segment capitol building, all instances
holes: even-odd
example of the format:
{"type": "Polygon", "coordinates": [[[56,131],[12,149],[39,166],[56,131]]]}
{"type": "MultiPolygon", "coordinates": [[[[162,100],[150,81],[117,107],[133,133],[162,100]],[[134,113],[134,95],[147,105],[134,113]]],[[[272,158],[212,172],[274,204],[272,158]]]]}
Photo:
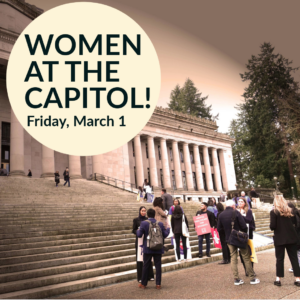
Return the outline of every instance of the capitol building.
{"type": "Polygon", "coordinates": [[[165,188],[174,195],[184,196],[191,200],[201,200],[201,198],[219,196],[222,191],[234,190],[236,181],[232,153],[232,144],[234,140],[230,136],[217,132],[218,127],[216,122],[207,120],[176,112],[166,108],[156,107],[151,118],[141,132],[125,145],[113,151],[100,155],[84,157],[68,155],[57,152],[42,145],[29,135],[20,124],[15,116],[8,99],[6,88],[6,69],[11,50],[18,36],[28,24],[42,13],[40,9],[18,0],[0,1],[0,10],[2,14],[0,20],[0,127],[1,145],[0,150],[1,168],[7,170],[11,176],[25,176],[30,168],[34,177],[46,177],[53,176],[56,169],[62,174],[65,168],[69,166],[71,180],[79,178],[90,178],[95,173],[132,184],[137,187],[143,184],[144,178],[148,180],[155,190],[165,188]]]}

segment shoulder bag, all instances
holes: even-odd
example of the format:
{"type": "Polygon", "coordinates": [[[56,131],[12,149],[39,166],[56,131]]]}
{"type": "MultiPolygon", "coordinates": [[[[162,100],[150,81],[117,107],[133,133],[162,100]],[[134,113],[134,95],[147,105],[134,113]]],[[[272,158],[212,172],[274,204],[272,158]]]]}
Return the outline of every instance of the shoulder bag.
{"type": "Polygon", "coordinates": [[[185,217],[183,213],[182,218],[182,235],[186,237],[187,237],[191,236],[189,234],[188,228],[185,221],[185,217]]]}
{"type": "Polygon", "coordinates": [[[233,229],[235,220],[236,218],[236,212],[234,209],[231,220],[232,230],[230,236],[227,243],[238,248],[242,249],[246,249],[248,244],[248,234],[237,230],[233,229]]]}

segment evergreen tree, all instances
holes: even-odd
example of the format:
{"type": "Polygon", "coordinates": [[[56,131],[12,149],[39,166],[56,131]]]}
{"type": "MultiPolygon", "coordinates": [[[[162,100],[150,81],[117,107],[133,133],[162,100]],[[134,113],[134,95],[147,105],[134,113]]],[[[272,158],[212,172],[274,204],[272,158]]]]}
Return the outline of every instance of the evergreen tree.
{"type": "MultiPolygon", "coordinates": [[[[229,132],[228,134],[236,140],[232,146],[232,152],[237,183],[241,183],[244,188],[249,187],[253,180],[249,173],[249,165],[250,157],[249,152],[245,146],[244,141],[247,137],[248,132],[247,125],[245,122],[243,117],[240,117],[244,114],[240,111],[238,119],[233,119],[230,124],[229,128],[229,132]]],[[[236,108],[240,108],[240,104],[236,108]]]]}
{"type": "Polygon", "coordinates": [[[288,146],[290,142],[287,138],[285,125],[280,122],[279,114],[281,101],[287,95],[295,91],[297,84],[292,76],[292,72],[296,70],[290,66],[292,62],[289,61],[279,54],[274,54],[274,47],[269,43],[265,43],[261,45],[261,53],[257,56],[252,55],[246,66],[248,70],[244,74],[240,74],[243,81],[250,81],[243,95],[245,102],[241,105],[240,110],[243,114],[239,118],[243,118],[247,125],[248,135],[243,140],[246,151],[250,154],[249,169],[250,176],[255,178],[259,175],[263,175],[267,179],[272,180],[274,176],[278,177],[283,175],[290,186],[293,173],[292,165],[288,163],[291,158],[288,150],[288,146]]]}
{"type": "Polygon", "coordinates": [[[211,110],[213,105],[207,106],[205,102],[209,96],[203,97],[200,96],[202,95],[195,86],[193,81],[188,78],[181,89],[178,84],[171,92],[170,99],[172,100],[168,103],[168,107],[176,111],[185,113],[189,114],[193,116],[199,117],[211,120],[218,120],[218,114],[214,116],[212,115],[211,110]]]}

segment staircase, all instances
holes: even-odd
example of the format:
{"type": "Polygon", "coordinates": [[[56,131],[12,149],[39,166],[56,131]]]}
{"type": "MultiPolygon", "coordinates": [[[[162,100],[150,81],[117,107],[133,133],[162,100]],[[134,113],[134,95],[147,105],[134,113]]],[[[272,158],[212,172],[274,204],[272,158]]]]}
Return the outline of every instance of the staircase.
{"type": "MultiPolygon", "coordinates": [[[[71,187],[60,186],[56,188],[53,179],[44,179],[0,177],[0,298],[46,298],[132,279],[136,278],[135,236],[131,233],[133,218],[137,217],[140,205],[136,200],[136,195],[95,181],[79,180],[71,181],[71,187]]],[[[162,256],[162,271],[165,272],[197,265],[222,259],[221,251],[215,248],[211,239],[211,257],[198,258],[198,239],[192,225],[192,218],[200,206],[196,203],[183,203],[182,206],[188,218],[191,233],[190,242],[193,260],[179,264],[175,262],[174,250],[169,251],[162,256]]],[[[257,211],[256,216],[257,232],[271,236],[269,229],[269,212],[257,211]]],[[[171,244],[170,239],[166,239],[166,245],[171,244]]],[[[145,204],[148,209],[153,204],[145,204]]]]}

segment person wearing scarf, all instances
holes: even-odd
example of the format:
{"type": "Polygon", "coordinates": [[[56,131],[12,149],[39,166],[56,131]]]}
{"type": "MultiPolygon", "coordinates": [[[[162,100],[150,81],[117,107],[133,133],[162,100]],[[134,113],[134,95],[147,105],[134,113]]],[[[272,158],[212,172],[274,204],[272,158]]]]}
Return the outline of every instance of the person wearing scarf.
{"type": "MultiPolygon", "coordinates": [[[[141,206],[139,210],[139,217],[133,219],[133,228],[132,233],[135,235],[140,226],[141,222],[142,222],[148,219],[146,216],[146,208],[145,206],[141,206]]],[[[141,282],[142,277],[143,263],[142,261],[137,261],[137,278],[138,282],[141,282]]],[[[154,281],[153,264],[151,269],[150,267],[149,270],[148,278],[150,281],[154,281]]],[[[138,257],[137,254],[138,241],[138,237],[136,237],[135,245],[136,253],[136,258],[138,257]]]]}

